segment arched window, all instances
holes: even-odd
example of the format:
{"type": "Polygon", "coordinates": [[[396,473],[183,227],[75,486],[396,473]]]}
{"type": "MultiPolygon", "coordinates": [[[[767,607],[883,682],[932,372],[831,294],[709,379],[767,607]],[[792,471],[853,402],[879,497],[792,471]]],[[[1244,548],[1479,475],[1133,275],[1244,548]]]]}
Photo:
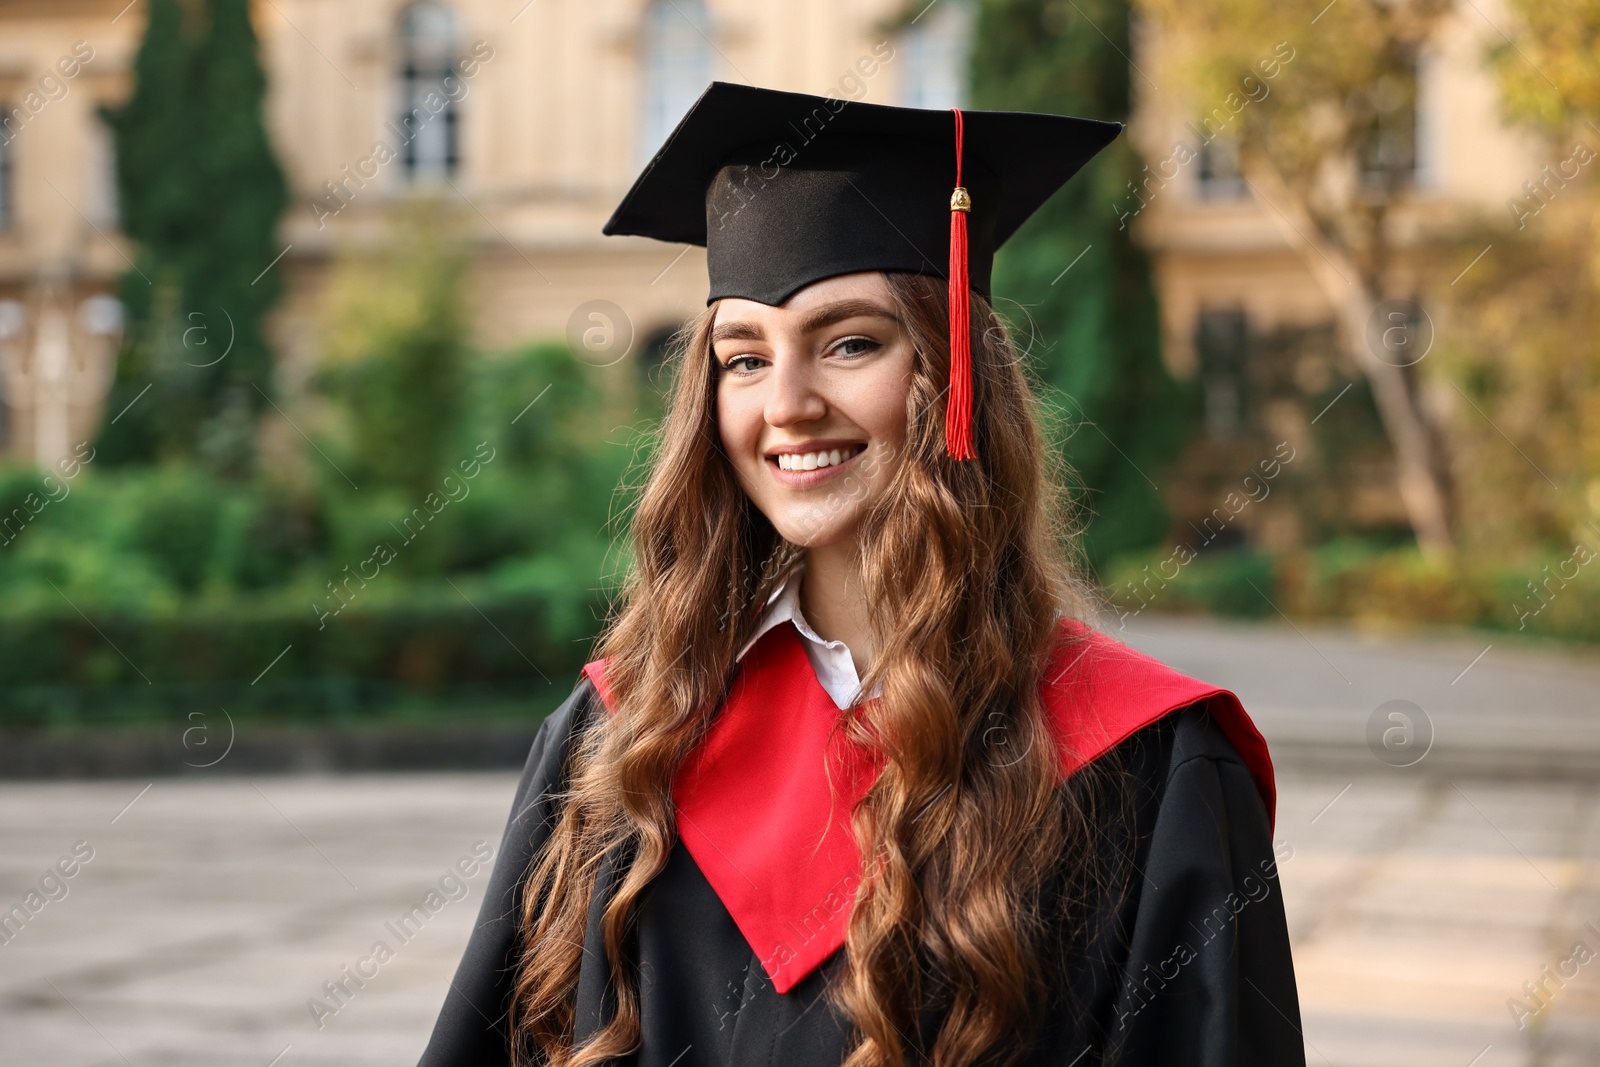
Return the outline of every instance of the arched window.
{"type": "Polygon", "coordinates": [[[645,11],[641,31],[641,93],[639,135],[636,151],[641,163],[649,160],[712,80],[713,58],[711,17],[703,0],[651,0],[645,11]]]}
{"type": "Polygon", "coordinates": [[[400,53],[397,132],[405,140],[400,152],[403,172],[408,180],[454,175],[458,164],[458,113],[452,94],[460,95],[460,78],[456,71],[457,39],[456,18],[445,4],[424,0],[407,6],[401,14],[399,29],[400,53]]]}
{"type": "Polygon", "coordinates": [[[968,66],[974,19],[973,5],[967,0],[945,0],[924,9],[900,34],[896,50],[896,63],[901,66],[900,105],[909,107],[939,109],[967,106],[968,66]]]}

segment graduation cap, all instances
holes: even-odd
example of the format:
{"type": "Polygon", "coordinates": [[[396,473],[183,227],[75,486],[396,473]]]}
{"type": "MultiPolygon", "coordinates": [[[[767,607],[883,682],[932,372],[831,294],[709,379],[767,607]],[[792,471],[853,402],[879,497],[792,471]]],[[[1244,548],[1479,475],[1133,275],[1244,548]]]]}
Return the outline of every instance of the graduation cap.
{"type": "Polygon", "coordinates": [[[734,296],[777,307],[806,285],[829,277],[863,271],[906,271],[946,277],[949,283],[951,362],[946,424],[947,453],[956,459],[971,458],[970,290],[989,296],[993,254],[1039,206],[1123,129],[1121,123],[1036,113],[903,108],[714,81],[690,109],[633,185],[602,230],[606,235],[637,235],[706,247],[710,287],[707,303],[734,296]]]}

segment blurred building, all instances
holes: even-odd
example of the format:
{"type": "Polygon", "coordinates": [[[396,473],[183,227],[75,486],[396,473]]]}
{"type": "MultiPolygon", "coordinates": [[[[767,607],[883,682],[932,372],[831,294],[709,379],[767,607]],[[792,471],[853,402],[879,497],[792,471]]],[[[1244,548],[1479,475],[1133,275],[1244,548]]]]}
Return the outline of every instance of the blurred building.
{"type": "MultiPolygon", "coordinates": [[[[1179,525],[1202,522],[1280,442],[1287,442],[1303,472],[1311,465],[1317,500],[1245,509],[1223,538],[1282,548],[1304,543],[1306,517],[1321,512],[1330,526],[1364,530],[1409,530],[1390,451],[1360,371],[1340,341],[1333,304],[1343,295],[1297,232],[1288,205],[1247,184],[1239,172],[1228,129],[1235,115],[1272,91],[1274,80],[1259,78],[1232,101],[1180,101],[1158,87],[1168,83],[1159,34],[1142,33],[1133,87],[1137,104],[1130,130],[1153,176],[1116,205],[1151,254],[1161,305],[1164,358],[1174,373],[1199,385],[1203,430],[1181,458],[1166,491],[1179,525]]],[[[1391,216],[1395,274],[1404,286],[1417,269],[1407,247],[1431,228],[1483,214],[1504,218],[1508,198],[1525,196],[1524,183],[1539,176],[1547,154],[1532,138],[1501,123],[1498,90],[1484,63],[1491,46],[1505,44],[1497,25],[1511,25],[1500,2],[1482,0],[1457,7],[1403,80],[1370,88],[1378,130],[1365,150],[1361,180],[1400,190],[1391,216]]],[[[1262,43],[1261,56],[1281,84],[1295,78],[1294,55],[1317,47],[1317,33],[1335,32],[1332,16],[1321,28],[1309,24],[1300,40],[1262,43]]],[[[1428,345],[1432,323],[1423,320],[1411,336],[1428,345]]]]}
{"type": "MultiPolygon", "coordinates": [[[[777,5],[743,0],[269,0],[255,9],[271,90],[268,122],[293,190],[280,259],[261,268],[285,272],[289,292],[274,327],[290,388],[314,362],[319,306],[339,250],[376,239],[389,204],[419,188],[460,200],[477,230],[471,287],[477,341],[491,347],[576,330],[632,331],[632,352],[647,360],[705,299],[703,251],[635,238],[602,238],[600,228],[645,161],[712,78],[878,102],[935,107],[959,104],[972,18],[969,2],[941,0],[908,23],[904,0],[777,5]]],[[[121,0],[0,0],[0,420],[0,439],[10,453],[47,459],[95,432],[102,399],[121,322],[111,294],[128,258],[117,232],[111,144],[95,108],[124,98],[146,6],[121,0]]],[[[1221,136],[1138,205],[1130,224],[1154,254],[1168,360],[1175,373],[1201,383],[1205,432],[1168,484],[1178,517],[1206,514],[1229,484],[1256,465],[1263,442],[1310,442],[1311,399],[1353,371],[1339,354],[1329,298],[1279,218],[1244,187],[1221,136]]],[[[1417,65],[1415,89],[1385,128],[1382,165],[1405,169],[1421,214],[1465,203],[1499,209],[1539,167],[1535,150],[1498,125],[1495,88],[1481,62],[1493,26],[1474,7],[1457,16],[1417,65]]],[[[1162,80],[1159,42],[1141,40],[1134,135],[1149,160],[1167,160],[1178,141],[1193,142],[1194,108],[1152,88],[1162,80]]],[[[1348,488],[1337,507],[1368,525],[1405,522],[1382,442],[1355,442],[1337,458],[1348,488]]],[[[1229,534],[1280,545],[1298,540],[1293,509],[1256,509],[1229,534]]]]}
{"type": "MultiPolygon", "coordinates": [[[[708,82],[719,79],[875,102],[944,107],[960,103],[970,15],[960,0],[947,0],[907,25],[901,0],[778,5],[747,0],[272,0],[256,5],[255,20],[270,85],[268,124],[292,187],[293,203],[281,230],[285,252],[269,269],[286,272],[289,293],[274,328],[291,382],[314,359],[319,303],[339,249],[377,238],[387,205],[424,187],[464,202],[477,226],[471,293],[478,342],[491,346],[563,334],[576,313],[581,329],[632,330],[635,353],[648,354],[705,301],[704,252],[638,238],[604,238],[600,228],[641,168],[708,82]],[[590,320],[596,300],[622,308],[627,321],[590,320]]],[[[101,410],[121,321],[112,294],[129,254],[118,234],[111,142],[95,108],[124,99],[146,11],[128,0],[0,0],[0,391],[4,398],[0,439],[11,454],[49,459],[94,433],[101,410]]]]}

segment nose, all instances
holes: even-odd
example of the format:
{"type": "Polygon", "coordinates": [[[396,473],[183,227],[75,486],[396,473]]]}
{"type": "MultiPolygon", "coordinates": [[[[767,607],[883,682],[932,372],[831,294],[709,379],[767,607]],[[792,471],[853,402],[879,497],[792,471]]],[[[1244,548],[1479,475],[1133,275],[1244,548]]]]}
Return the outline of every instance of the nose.
{"type": "Polygon", "coordinates": [[[825,399],[819,391],[814,362],[794,346],[782,346],[774,354],[773,373],[768,376],[769,390],[764,407],[765,420],[772,426],[783,427],[817,420],[826,414],[827,406],[825,399]]]}

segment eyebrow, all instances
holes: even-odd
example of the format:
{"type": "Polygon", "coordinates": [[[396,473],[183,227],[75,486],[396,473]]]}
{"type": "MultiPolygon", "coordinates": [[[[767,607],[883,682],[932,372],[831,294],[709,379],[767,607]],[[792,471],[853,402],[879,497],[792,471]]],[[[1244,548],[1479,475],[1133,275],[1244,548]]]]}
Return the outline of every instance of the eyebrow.
{"type": "MultiPolygon", "coordinates": [[[[807,333],[818,331],[841,321],[857,317],[876,317],[898,322],[898,318],[891,311],[880,304],[869,300],[851,299],[828,304],[809,313],[799,323],[800,332],[807,333]]],[[[744,320],[720,324],[713,329],[711,339],[713,344],[721,340],[761,340],[765,336],[759,325],[744,320]]]]}

